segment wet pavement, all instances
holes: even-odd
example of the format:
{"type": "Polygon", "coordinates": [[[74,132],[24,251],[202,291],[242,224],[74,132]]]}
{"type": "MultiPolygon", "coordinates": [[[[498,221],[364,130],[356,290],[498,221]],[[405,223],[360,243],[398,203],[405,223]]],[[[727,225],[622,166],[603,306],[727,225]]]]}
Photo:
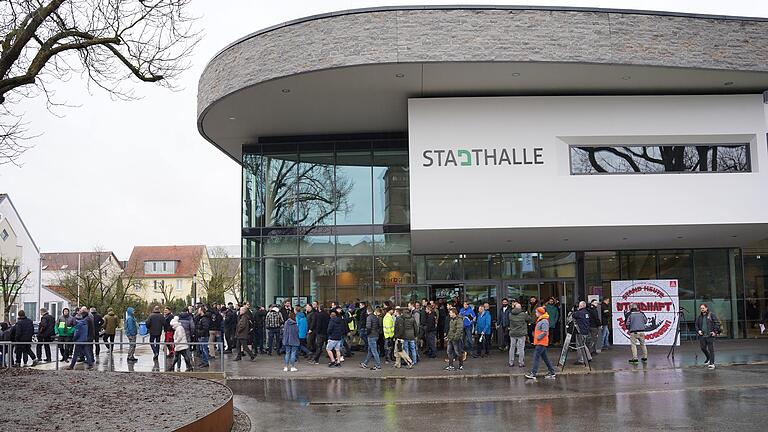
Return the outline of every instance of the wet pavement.
{"type": "MultiPolygon", "coordinates": [[[[329,368],[326,363],[311,366],[303,359],[299,359],[298,372],[288,373],[282,371],[284,355],[259,355],[253,363],[247,357],[238,362],[233,361],[234,355],[224,355],[224,370],[230,379],[292,378],[315,379],[319,377],[398,378],[420,378],[477,376],[475,377],[522,375],[529,370],[507,366],[507,354],[494,349],[488,358],[467,358],[464,371],[447,372],[442,369],[447,365],[443,354],[436,359],[423,359],[411,370],[395,368],[385,363],[381,372],[360,368],[360,362],[364,357],[364,352],[355,352],[353,357],[348,357],[341,368],[329,368]]],[[[695,366],[704,361],[698,342],[685,342],[675,350],[675,358],[667,358],[669,347],[649,347],[649,360],[647,364],[634,366],[628,363],[629,346],[616,346],[595,356],[591,365],[591,373],[602,373],[646,368],[656,370],[695,366]]],[[[719,365],[768,362],[768,338],[747,340],[724,340],[716,342],[716,358],[719,365]]],[[[157,361],[152,361],[152,354],[149,346],[138,346],[137,351],[138,363],[126,362],[127,343],[121,352],[117,347],[112,355],[107,354],[103,348],[96,365],[96,370],[148,372],[165,370],[172,361],[161,355],[157,361]]],[[[564,373],[571,374],[589,373],[590,369],[572,364],[576,358],[575,352],[570,351],[564,373]]],[[[209,368],[195,370],[210,372],[221,372],[221,355],[211,360],[209,368]]],[[[551,347],[548,352],[551,362],[556,363],[560,353],[559,348],[551,347]]],[[[526,349],[526,363],[530,367],[532,360],[532,349],[526,349]]],[[[37,365],[38,369],[55,369],[55,363],[37,365]]],[[[372,359],[368,366],[373,366],[372,359]]]]}
{"type": "Polygon", "coordinates": [[[253,430],[310,431],[342,427],[346,430],[492,431],[501,430],[543,431],[628,430],[764,431],[767,418],[768,365],[740,365],[709,370],[703,367],[676,369],[609,372],[597,375],[578,374],[558,376],[555,380],[540,379],[532,381],[519,376],[488,378],[426,379],[352,379],[332,378],[309,380],[296,379],[240,380],[229,383],[235,394],[235,405],[250,416],[253,430]]]}

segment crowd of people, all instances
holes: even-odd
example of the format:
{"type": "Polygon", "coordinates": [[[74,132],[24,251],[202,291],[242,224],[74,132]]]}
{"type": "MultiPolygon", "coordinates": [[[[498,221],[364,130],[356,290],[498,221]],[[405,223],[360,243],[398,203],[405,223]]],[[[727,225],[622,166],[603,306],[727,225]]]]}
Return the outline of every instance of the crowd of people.
{"type": "MultiPolygon", "coordinates": [[[[494,316],[488,303],[473,306],[466,301],[440,299],[415,301],[401,308],[388,301],[375,305],[360,301],[343,305],[332,302],[328,308],[316,302],[297,307],[288,302],[261,307],[214,304],[190,306],[180,311],[155,306],[144,322],[155,362],[162,353],[173,361],[167,363],[174,370],[208,369],[210,359],[225,355],[232,356],[232,361],[241,361],[245,355],[253,362],[257,355],[282,355],[284,372],[297,372],[300,356],[315,366],[325,359],[329,367],[339,367],[358,350],[366,353],[359,366],[377,372],[385,362],[396,368],[414,368],[421,360],[438,358],[438,352],[445,351],[446,371],[463,370],[467,357],[481,358],[489,355],[492,339],[498,341],[498,349],[508,351],[508,367],[525,368],[525,350],[532,347],[534,351],[532,368],[526,377],[535,379],[541,360],[548,369],[545,378],[555,378],[555,371],[547,356],[547,346],[562,344],[561,328],[571,333],[578,348],[577,364],[583,364],[611,345],[611,300],[580,302],[567,314],[555,297],[540,304],[536,297],[525,300],[503,299],[494,316]]],[[[73,314],[65,307],[57,320],[42,309],[37,335],[36,354],[31,350],[34,324],[21,310],[14,326],[2,322],[1,340],[30,343],[15,344],[10,363],[14,366],[51,360],[51,344],[54,340],[79,344],[58,344],[62,361],[69,362],[67,369],[72,369],[81,360],[90,370],[103,342],[108,354],[112,352],[120,319],[111,308],[103,317],[95,308],[82,307],[73,314]]],[[[633,304],[625,315],[632,356],[630,363],[648,360],[644,337],[648,318],[633,304]]],[[[701,313],[694,323],[710,368],[714,368],[714,339],[720,331],[719,319],[702,304],[701,313]]],[[[136,341],[141,327],[132,308],[127,308],[122,329],[128,340],[127,362],[137,362],[136,341]]]]}

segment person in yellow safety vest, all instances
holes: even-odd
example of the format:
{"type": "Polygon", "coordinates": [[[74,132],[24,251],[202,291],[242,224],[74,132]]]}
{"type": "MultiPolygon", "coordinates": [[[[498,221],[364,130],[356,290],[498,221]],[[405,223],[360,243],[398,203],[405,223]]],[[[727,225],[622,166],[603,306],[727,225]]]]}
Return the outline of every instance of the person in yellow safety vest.
{"type": "Polygon", "coordinates": [[[394,312],[392,308],[388,308],[383,319],[383,331],[385,343],[385,362],[394,361],[394,334],[395,320],[393,314],[394,312]]]}

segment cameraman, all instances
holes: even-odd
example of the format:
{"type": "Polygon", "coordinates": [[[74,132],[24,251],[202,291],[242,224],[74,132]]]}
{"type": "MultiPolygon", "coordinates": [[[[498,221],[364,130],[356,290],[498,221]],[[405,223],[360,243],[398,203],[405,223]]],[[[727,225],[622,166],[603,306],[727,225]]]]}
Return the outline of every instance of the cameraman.
{"type": "Polygon", "coordinates": [[[632,357],[628,362],[635,364],[638,362],[637,355],[637,343],[641,346],[643,354],[642,361],[647,363],[647,348],[645,342],[645,331],[647,320],[646,315],[640,311],[636,303],[632,303],[630,306],[630,311],[625,312],[625,323],[629,332],[632,357]]]}

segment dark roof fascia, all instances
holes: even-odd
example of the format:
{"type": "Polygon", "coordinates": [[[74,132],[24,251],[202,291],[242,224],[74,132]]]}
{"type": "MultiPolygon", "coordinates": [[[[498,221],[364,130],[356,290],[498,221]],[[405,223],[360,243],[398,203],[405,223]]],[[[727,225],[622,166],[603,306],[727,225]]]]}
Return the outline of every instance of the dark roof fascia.
{"type": "Polygon", "coordinates": [[[279,29],[293,25],[306,22],[334,17],[367,13],[418,10],[496,10],[519,11],[527,10],[561,12],[586,12],[657,16],[690,18],[768,22],[768,17],[752,17],[704,14],[664,11],[642,10],[610,8],[573,7],[561,6],[534,6],[512,5],[426,5],[415,6],[387,6],[351,9],[318,14],[287,21],[261,29],[240,38],[229,44],[215,54],[207,64],[205,68],[221,54],[236,45],[247,40],[270,32],[279,29]]]}

